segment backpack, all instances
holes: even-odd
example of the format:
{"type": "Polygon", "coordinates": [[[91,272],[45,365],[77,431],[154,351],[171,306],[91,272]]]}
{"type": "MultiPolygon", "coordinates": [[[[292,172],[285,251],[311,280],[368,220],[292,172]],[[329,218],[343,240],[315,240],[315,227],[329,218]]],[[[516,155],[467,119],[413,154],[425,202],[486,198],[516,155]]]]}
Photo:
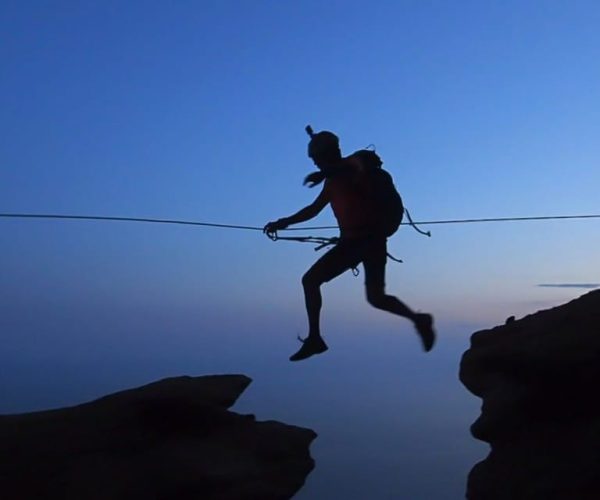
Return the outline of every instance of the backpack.
{"type": "Polygon", "coordinates": [[[404,208],[402,199],[395,186],[391,175],[386,170],[382,168],[382,161],[375,151],[368,149],[355,151],[351,156],[357,158],[367,170],[372,182],[373,186],[372,202],[375,209],[377,221],[377,229],[388,238],[397,231],[402,221],[404,213],[404,208]]]}

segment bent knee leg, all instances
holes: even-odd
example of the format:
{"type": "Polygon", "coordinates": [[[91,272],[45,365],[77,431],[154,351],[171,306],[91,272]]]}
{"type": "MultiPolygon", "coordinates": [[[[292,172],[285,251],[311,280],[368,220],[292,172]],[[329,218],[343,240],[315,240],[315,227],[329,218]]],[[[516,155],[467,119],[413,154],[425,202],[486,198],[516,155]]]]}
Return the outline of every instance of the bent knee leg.
{"type": "Polygon", "coordinates": [[[383,307],[385,302],[386,297],[385,292],[383,287],[376,286],[378,287],[366,287],[366,295],[368,303],[374,307],[379,308],[383,307]]]}
{"type": "Polygon", "coordinates": [[[338,244],[321,257],[302,277],[302,283],[305,288],[318,288],[323,284],[333,279],[338,276],[346,270],[350,268],[349,256],[345,254],[348,252],[339,244],[338,244]]]}
{"type": "Polygon", "coordinates": [[[318,275],[318,274],[311,269],[304,274],[302,278],[302,284],[304,288],[318,288],[323,282],[318,275]]]}

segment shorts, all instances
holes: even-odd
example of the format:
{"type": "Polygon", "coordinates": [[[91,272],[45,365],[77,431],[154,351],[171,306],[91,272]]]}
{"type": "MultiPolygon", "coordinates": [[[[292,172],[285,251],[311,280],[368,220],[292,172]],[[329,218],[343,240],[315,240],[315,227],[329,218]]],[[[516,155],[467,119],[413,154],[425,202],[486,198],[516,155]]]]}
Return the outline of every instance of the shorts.
{"type": "Polygon", "coordinates": [[[366,237],[360,238],[342,239],[316,262],[306,273],[305,278],[320,284],[331,280],[346,271],[355,268],[362,262],[365,275],[365,286],[385,288],[385,269],[387,258],[387,239],[383,237],[366,237]]]}

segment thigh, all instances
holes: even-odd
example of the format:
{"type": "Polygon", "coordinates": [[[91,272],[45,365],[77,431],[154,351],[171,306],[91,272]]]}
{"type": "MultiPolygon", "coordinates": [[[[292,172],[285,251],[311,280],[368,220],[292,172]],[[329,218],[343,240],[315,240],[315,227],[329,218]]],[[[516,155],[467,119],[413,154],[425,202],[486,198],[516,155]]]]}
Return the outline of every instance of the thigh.
{"type": "Polygon", "coordinates": [[[321,257],[307,272],[305,276],[310,279],[320,283],[328,282],[346,271],[357,266],[362,261],[362,254],[361,249],[354,245],[341,241],[321,257]]]}
{"type": "Polygon", "coordinates": [[[385,290],[385,270],[387,259],[387,243],[385,238],[378,238],[369,241],[365,248],[362,261],[365,273],[365,284],[367,288],[385,290]]]}

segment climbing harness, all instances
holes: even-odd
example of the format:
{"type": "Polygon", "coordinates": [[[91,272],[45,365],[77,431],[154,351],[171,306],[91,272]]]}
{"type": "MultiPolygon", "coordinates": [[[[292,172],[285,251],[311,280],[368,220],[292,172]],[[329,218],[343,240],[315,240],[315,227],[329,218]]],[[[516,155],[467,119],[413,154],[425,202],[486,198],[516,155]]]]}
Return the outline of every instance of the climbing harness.
{"type": "Polygon", "coordinates": [[[303,236],[291,237],[279,236],[276,231],[266,233],[269,238],[273,241],[283,240],[288,241],[294,241],[306,243],[313,243],[318,245],[313,249],[316,251],[320,250],[329,246],[337,244],[339,241],[339,237],[325,237],[303,236]]]}
{"type": "MultiPolygon", "coordinates": [[[[318,245],[313,249],[317,251],[332,245],[336,244],[340,241],[340,237],[325,237],[303,236],[293,237],[279,236],[276,231],[274,232],[267,233],[267,236],[273,241],[283,240],[288,241],[294,241],[306,243],[314,243],[318,245]]],[[[386,252],[387,257],[396,262],[403,263],[402,260],[395,257],[388,252],[386,252]]],[[[359,271],[357,267],[353,267],[352,272],[354,276],[359,276],[359,271]]]]}

